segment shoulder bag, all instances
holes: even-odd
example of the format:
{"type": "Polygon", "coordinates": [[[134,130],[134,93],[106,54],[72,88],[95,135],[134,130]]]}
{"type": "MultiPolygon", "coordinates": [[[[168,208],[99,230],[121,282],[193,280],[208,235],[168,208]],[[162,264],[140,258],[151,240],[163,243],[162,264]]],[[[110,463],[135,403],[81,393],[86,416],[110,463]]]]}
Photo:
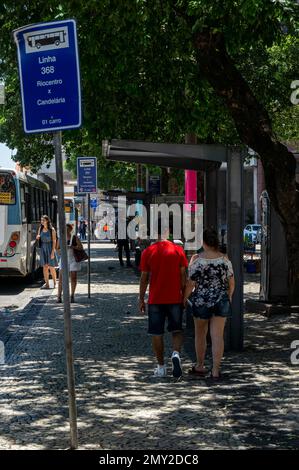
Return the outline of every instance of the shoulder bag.
{"type": "Polygon", "coordinates": [[[74,257],[76,262],[81,262],[86,260],[89,258],[83,247],[78,248],[77,245],[77,237],[74,235],[72,239],[72,241],[71,245],[73,249],[74,257]]]}

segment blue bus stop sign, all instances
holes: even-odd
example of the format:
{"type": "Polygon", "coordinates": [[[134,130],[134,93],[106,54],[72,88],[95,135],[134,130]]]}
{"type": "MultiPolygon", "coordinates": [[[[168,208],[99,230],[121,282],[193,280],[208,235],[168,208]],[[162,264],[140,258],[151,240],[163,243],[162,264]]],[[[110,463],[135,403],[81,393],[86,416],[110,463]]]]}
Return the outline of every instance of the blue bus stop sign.
{"type": "Polygon", "coordinates": [[[97,193],[97,161],[96,157],[77,157],[77,186],[79,194],[84,193],[97,193]]]}
{"type": "Polygon", "coordinates": [[[90,202],[90,206],[92,209],[96,209],[97,207],[97,200],[95,199],[91,199],[90,202]]]}
{"type": "Polygon", "coordinates": [[[30,25],[14,30],[14,38],[17,45],[24,127],[25,133],[32,133],[54,131],[77,128],[81,126],[81,98],[79,65],[76,28],[76,22],[72,20],[64,20],[30,25]]]}

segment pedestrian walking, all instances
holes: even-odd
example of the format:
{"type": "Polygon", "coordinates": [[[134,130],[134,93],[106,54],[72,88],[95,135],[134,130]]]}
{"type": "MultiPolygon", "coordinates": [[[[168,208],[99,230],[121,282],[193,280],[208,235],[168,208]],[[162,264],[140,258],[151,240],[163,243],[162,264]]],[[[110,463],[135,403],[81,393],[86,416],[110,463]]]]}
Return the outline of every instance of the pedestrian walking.
{"type": "MultiPolygon", "coordinates": [[[[130,248],[127,230],[127,227],[126,230],[126,238],[118,238],[119,235],[118,230],[118,226],[116,223],[116,227],[115,231],[117,239],[116,242],[116,251],[118,251],[118,255],[120,264],[120,266],[124,267],[123,256],[123,251],[125,251],[126,257],[127,267],[131,267],[130,254],[130,248]]],[[[127,225],[128,227],[128,222],[127,225]]]]}
{"type": "Polygon", "coordinates": [[[83,220],[80,221],[79,232],[80,236],[80,240],[85,241],[86,239],[86,231],[87,225],[85,221],[83,220]]]}
{"type": "Polygon", "coordinates": [[[103,226],[103,231],[105,234],[105,240],[108,240],[108,238],[107,234],[109,230],[109,226],[107,221],[106,220],[105,218],[105,222],[103,226]]]}
{"type": "MultiPolygon", "coordinates": [[[[75,294],[77,283],[77,273],[81,268],[80,262],[77,262],[74,255],[74,249],[79,250],[83,250],[82,244],[78,237],[73,233],[73,225],[68,223],[66,226],[67,230],[67,246],[68,266],[71,284],[71,303],[75,303],[75,294]]],[[[59,277],[58,292],[57,303],[62,303],[62,279],[63,273],[62,268],[61,261],[60,259],[59,266],[59,277]]],[[[58,250],[60,250],[59,242],[58,244],[58,250]]]]}
{"type": "Polygon", "coordinates": [[[212,349],[213,365],[211,373],[211,378],[218,381],[221,377],[220,369],[224,350],[224,330],[226,319],[232,315],[231,302],[235,286],[233,268],[230,260],[219,251],[219,243],[216,231],[207,228],[203,233],[203,251],[193,257],[190,262],[189,271],[189,278],[187,282],[184,297],[184,302],[186,306],[190,294],[195,328],[195,346],[197,361],[189,372],[195,375],[204,376],[208,373],[204,366],[207,343],[206,339],[209,325],[212,344],[212,349]]]}
{"type": "Polygon", "coordinates": [[[158,364],[154,371],[154,376],[159,377],[165,377],[167,374],[167,370],[164,360],[164,330],[166,318],[168,319],[168,330],[172,335],[173,352],[171,357],[173,373],[173,377],[180,377],[182,373],[180,354],[183,338],[182,318],[183,314],[183,292],[185,287],[186,277],[186,270],[188,262],[183,249],[167,239],[172,231],[172,225],[170,221],[170,230],[166,230],[162,234],[161,223],[161,218],[158,221],[158,241],[154,243],[143,251],[141,258],[140,268],[141,272],[140,284],[139,307],[141,312],[145,314],[145,294],[149,283],[148,316],[148,332],[152,339],[152,345],[158,364]]]}
{"type": "Polygon", "coordinates": [[[91,222],[91,238],[94,242],[95,238],[96,223],[93,219],[91,222]]]}
{"type": "Polygon", "coordinates": [[[126,257],[126,263],[127,267],[131,267],[130,254],[129,242],[127,238],[125,239],[118,239],[117,242],[118,255],[120,264],[123,268],[124,264],[123,259],[123,250],[125,251],[126,257]]]}
{"type": "Polygon", "coordinates": [[[44,288],[49,289],[49,269],[51,274],[53,282],[54,288],[56,287],[56,271],[55,266],[57,265],[56,250],[56,232],[53,226],[52,226],[50,218],[46,215],[41,216],[41,224],[38,230],[36,239],[38,240],[40,247],[40,264],[43,268],[43,274],[45,282],[44,288]]]}

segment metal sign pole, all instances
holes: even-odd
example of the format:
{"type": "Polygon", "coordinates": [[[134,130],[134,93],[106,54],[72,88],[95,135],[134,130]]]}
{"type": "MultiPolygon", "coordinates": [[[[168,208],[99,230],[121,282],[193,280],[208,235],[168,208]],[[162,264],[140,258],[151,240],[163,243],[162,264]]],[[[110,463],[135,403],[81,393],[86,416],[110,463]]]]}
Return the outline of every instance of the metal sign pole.
{"type": "Polygon", "coordinates": [[[71,314],[70,304],[69,283],[68,257],[67,254],[66,227],[64,208],[64,189],[63,176],[62,153],[62,136],[61,131],[53,132],[53,141],[55,153],[56,169],[56,176],[58,199],[59,231],[59,239],[61,254],[61,263],[63,276],[62,281],[64,305],[64,323],[65,345],[66,354],[67,376],[69,399],[70,436],[71,449],[75,449],[78,447],[77,424],[76,398],[75,391],[75,387],[74,364],[73,360],[72,337],[71,314]]]}
{"type": "Polygon", "coordinates": [[[96,157],[77,157],[77,186],[80,193],[87,193],[87,207],[88,229],[88,261],[87,265],[88,287],[88,298],[90,298],[91,282],[91,264],[90,260],[91,254],[90,246],[91,238],[91,204],[90,193],[97,194],[97,161],[96,157]]]}
{"type": "Polygon", "coordinates": [[[88,193],[88,298],[90,298],[90,288],[91,274],[90,255],[90,246],[91,236],[90,238],[91,233],[91,229],[90,204],[90,193],[88,193]]]}

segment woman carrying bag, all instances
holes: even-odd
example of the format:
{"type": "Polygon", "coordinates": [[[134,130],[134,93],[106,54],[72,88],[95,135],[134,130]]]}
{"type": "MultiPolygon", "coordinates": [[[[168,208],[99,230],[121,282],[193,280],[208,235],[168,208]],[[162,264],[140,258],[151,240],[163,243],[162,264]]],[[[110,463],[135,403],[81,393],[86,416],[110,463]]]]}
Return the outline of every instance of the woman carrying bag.
{"type": "MultiPolygon", "coordinates": [[[[72,224],[66,224],[67,232],[67,247],[68,263],[68,267],[70,275],[71,285],[71,303],[76,302],[74,297],[77,284],[77,272],[82,268],[80,263],[88,258],[84,250],[81,242],[77,236],[73,234],[73,228],[72,224]]],[[[59,275],[58,294],[57,303],[62,303],[62,278],[63,274],[60,259],[59,265],[60,271],[59,275]]],[[[59,243],[58,241],[58,250],[60,250],[59,243]]]]}

